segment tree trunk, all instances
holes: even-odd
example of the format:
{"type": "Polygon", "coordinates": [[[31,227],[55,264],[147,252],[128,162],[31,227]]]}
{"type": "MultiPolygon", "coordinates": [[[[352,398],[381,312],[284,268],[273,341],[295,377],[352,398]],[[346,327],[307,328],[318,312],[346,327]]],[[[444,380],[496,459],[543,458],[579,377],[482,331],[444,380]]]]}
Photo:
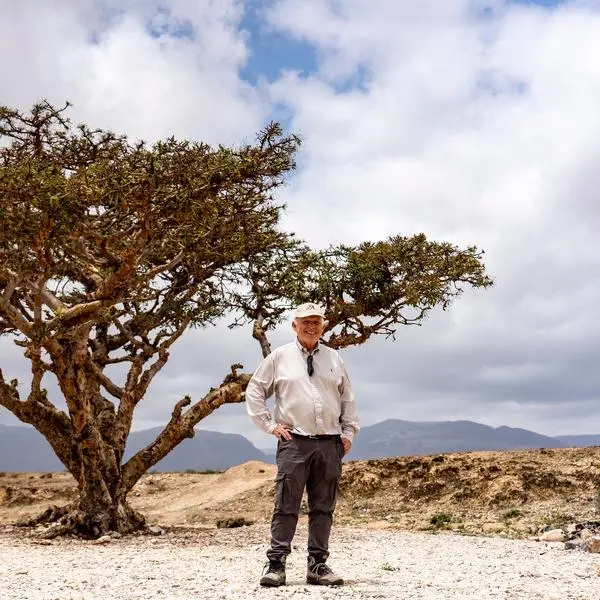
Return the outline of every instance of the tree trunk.
{"type": "MultiPolygon", "coordinates": [[[[46,533],[49,538],[69,532],[86,537],[96,538],[109,532],[129,533],[144,526],[146,520],[129,506],[126,500],[128,490],[122,484],[122,448],[115,436],[115,406],[101,395],[99,381],[87,368],[87,335],[62,341],[63,353],[54,358],[57,379],[66,401],[72,426],[70,441],[77,461],[68,468],[78,482],[78,497],[68,513],[60,518],[57,524],[46,533]]],[[[48,438],[52,443],[55,432],[49,432],[48,438]]]]}
{"type": "Polygon", "coordinates": [[[254,321],[252,337],[257,340],[261,347],[263,358],[266,358],[271,352],[271,346],[268,340],[265,329],[263,327],[264,317],[260,313],[254,321]]]}
{"type": "Polygon", "coordinates": [[[126,498],[129,491],[123,484],[121,461],[121,454],[115,446],[115,442],[104,431],[100,431],[96,419],[79,433],[76,440],[79,458],[79,472],[75,474],[78,484],[78,498],[71,513],[65,516],[61,521],[63,525],[71,526],[77,534],[94,538],[112,531],[123,533],[129,533],[144,527],[145,519],[129,506],[126,498]]]}
{"type": "Polygon", "coordinates": [[[110,482],[110,487],[117,488],[116,496],[106,495],[106,485],[96,485],[92,487],[87,482],[84,488],[79,484],[79,496],[73,511],[63,517],[64,523],[72,525],[76,533],[83,536],[95,538],[114,531],[124,534],[139,530],[145,526],[145,520],[143,516],[132,509],[127,502],[126,495],[119,493],[120,482],[110,482]]]}
{"type": "Polygon", "coordinates": [[[132,533],[145,527],[145,518],[130,506],[126,499],[126,493],[121,492],[121,481],[104,482],[99,477],[98,484],[90,485],[90,477],[86,477],[84,482],[79,481],[78,490],[78,495],[73,504],[61,510],[49,510],[39,518],[23,525],[32,525],[46,521],[54,524],[43,534],[47,538],[52,538],[70,533],[83,537],[94,539],[112,532],[118,532],[122,534],[132,533]],[[116,495],[111,495],[106,493],[108,487],[116,490],[116,495]]]}

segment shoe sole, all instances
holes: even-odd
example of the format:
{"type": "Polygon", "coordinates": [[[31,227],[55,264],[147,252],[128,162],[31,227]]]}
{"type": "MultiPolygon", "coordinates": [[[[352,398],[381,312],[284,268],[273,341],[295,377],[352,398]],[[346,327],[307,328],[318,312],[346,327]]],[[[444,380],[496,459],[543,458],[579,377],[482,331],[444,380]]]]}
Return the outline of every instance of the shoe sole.
{"type": "Polygon", "coordinates": [[[327,582],[315,580],[308,580],[307,578],[306,583],[310,585],[327,586],[339,586],[344,585],[344,581],[342,580],[338,580],[334,582],[327,582]]]}
{"type": "Polygon", "coordinates": [[[260,586],[265,587],[278,587],[282,586],[286,584],[285,581],[281,582],[278,582],[270,580],[261,580],[260,582],[260,586]]]}

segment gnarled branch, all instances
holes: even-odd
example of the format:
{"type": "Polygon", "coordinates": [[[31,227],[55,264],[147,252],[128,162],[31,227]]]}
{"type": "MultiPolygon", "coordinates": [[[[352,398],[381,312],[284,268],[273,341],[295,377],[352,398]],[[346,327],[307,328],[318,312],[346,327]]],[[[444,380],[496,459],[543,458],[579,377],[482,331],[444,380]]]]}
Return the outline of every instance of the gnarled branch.
{"type": "Polygon", "coordinates": [[[18,380],[12,380],[9,385],[4,379],[2,371],[0,369],[0,405],[6,408],[21,421],[33,425],[46,439],[53,449],[57,456],[69,471],[76,477],[80,464],[73,445],[73,430],[69,417],[48,401],[35,402],[31,400],[40,400],[37,393],[26,401],[21,401],[18,390],[18,380]]]}
{"type": "Polygon", "coordinates": [[[184,413],[182,409],[191,403],[191,399],[187,396],[178,402],[173,411],[171,419],[156,439],[149,445],[130,458],[123,468],[123,485],[126,490],[130,490],[144,473],[163,458],[178,444],[185,439],[193,437],[195,425],[222,405],[228,403],[238,403],[244,400],[243,393],[252,375],[247,374],[238,374],[237,369],[241,365],[232,365],[232,372],[218,388],[213,389],[184,413]]]}

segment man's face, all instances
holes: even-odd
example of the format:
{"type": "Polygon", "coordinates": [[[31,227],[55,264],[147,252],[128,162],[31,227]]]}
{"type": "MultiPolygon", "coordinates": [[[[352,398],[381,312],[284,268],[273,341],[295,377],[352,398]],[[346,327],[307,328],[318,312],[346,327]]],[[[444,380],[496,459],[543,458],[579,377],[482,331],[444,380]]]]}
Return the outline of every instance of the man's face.
{"type": "Polygon", "coordinates": [[[323,334],[325,322],[323,318],[316,316],[310,316],[303,318],[296,318],[293,322],[293,328],[297,335],[299,342],[305,347],[312,350],[316,345],[323,334]]]}

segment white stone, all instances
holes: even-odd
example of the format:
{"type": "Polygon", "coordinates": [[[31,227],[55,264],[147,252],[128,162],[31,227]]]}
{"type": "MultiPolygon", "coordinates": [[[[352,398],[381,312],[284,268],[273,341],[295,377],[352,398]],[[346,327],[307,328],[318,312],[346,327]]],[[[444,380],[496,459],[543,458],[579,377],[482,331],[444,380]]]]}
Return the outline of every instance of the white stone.
{"type": "Polygon", "coordinates": [[[104,535],[93,541],[92,543],[98,545],[103,544],[107,544],[112,542],[112,539],[110,535],[104,535]]]}
{"type": "Polygon", "coordinates": [[[566,537],[564,533],[561,529],[552,529],[554,530],[547,531],[540,535],[540,541],[553,542],[564,542],[566,537]]]}
{"type": "Polygon", "coordinates": [[[505,529],[505,524],[500,522],[493,522],[489,523],[484,523],[481,528],[483,533],[499,533],[505,529]]]}
{"type": "Polygon", "coordinates": [[[159,536],[164,534],[164,530],[160,527],[156,526],[150,526],[149,528],[148,526],[148,531],[153,535],[159,536]]]}

